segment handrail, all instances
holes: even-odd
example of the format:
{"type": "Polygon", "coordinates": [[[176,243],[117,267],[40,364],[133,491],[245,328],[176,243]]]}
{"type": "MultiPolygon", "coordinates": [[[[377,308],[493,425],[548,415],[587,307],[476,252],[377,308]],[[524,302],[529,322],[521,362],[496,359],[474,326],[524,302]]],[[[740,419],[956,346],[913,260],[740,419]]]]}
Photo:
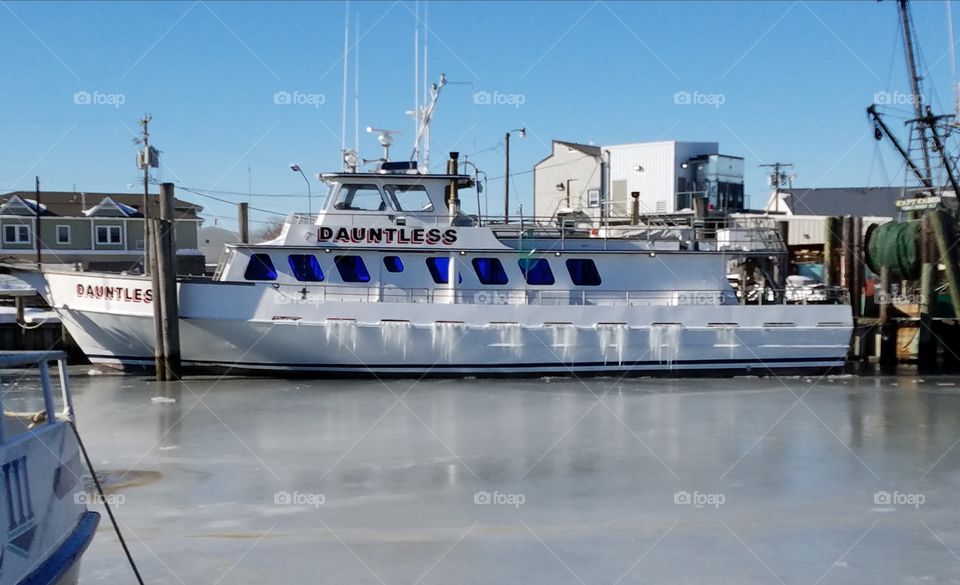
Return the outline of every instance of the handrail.
{"type": "MultiPolygon", "coordinates": [[[[71,421],[75,420],[72,396],[67,368],[67,354],[62,351],[15,351],[0,353],[0,369],[9,369],[25,367],[37,367],[40,374],[41,389],[43,394],[44,406],[44,413],[48,424],[53,424],[57,419],[56,407],[50,378],[49,363],[56,360],[60,382],[60,391],[63,402],[63,411],[60,416],[71,421]]],[[[3,417],[0,417],[0,442],[6,439],[3,424],[3,417]]]]}
{"type": "MultiPolygon", "coordinates": [[[[703,242],[712,245],[722,246],[727,249],[785,251],[785,244],[774,217],[697,217],[691,214],[660,215],[641,215],[636,225],[627,217],[616,219],[607,218],[602,224],[578,220],[571,226],[568,218],[562,219],[555,216],[516,216],[505,219],[501,216],[462,216],[463,222],[452,225],[446,214],[387,211],[325,213],[323,225],[332,228],[379,228],[394,227],[412,229],[427,227],[450,228],[478,228],[491,230],[496,237],[503,239],[519,237],[522,232],[524,238],[550,237],[563,239],[576,237],[602,240],[703,242]]],[[[292,213],[287,219],[288,225],[296,226],[314,225],[313,216],[292,213]]]]}
{"type": "Polygon", "coordinates": [[[277,303],[283,305],[312,304],[331,302],[390,302],[435,304],[569,306],[602,305],[714,306],[746,304],[849,304],[848,291],[841,287],[818,287],[813,289],[800,287],[748,289],[745,300],[734,289],[620,290],[526,288],[522,289],[496,288],[431,288],[365,287],[345,285],[314,285],[273,283],[272,287],[282,298],[277,303]]]}

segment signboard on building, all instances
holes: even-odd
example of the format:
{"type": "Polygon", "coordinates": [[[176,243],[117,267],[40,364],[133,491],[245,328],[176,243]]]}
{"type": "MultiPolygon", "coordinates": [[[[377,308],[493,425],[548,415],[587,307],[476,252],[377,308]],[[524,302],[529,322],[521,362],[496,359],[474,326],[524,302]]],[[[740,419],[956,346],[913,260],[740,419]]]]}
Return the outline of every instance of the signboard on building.
{"type": "Polygon", "coordinates": [[[941,196],[929,196],[927,197],[921,197],[901,199],[895,202],[896,207],[902,211],[917,211],[931,209],[936,209],[941,203],[941,196]]]}

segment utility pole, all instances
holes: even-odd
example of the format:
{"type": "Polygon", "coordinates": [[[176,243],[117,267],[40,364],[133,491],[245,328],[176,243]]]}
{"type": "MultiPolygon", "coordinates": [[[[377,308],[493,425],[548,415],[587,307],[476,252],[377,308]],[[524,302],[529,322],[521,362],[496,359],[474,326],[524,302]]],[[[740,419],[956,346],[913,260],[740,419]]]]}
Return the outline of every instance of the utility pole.
{"type": "Polygon", "coordinates": [[[42,259],[41,223],[41,207],[40,184],[39,177],[35,176],[35,231],[36,261],[38,269],[41,269],[42,259]]]}
{"type": "Polygon", "coordinates": [[[779,192],[782,185],[782,180],[785,178],[781,171],[786,168],[794,166],[793,164],[787,163],[776,162],[774,163],[758,165],[761,167],[771,168],[774,170],[770,175],[772,187],[773,186],[775,198],[775,205],[774,212],[779,212],[779,201],[780,199],[779,192]]]}
{"type": "Polygon", "coordinates": [[[150,210],[149,191],[149,170],[151,166],[158,167],[158,157],[155,150],[149,144],[149,124],[152,118],[148,113],[139,122],[142,128],[142,136],[138,141],[143,148],[138,158],[138,162],[143,171],[143,206],[144,256],[144,273],[149,275],[151,279],[152,298],[151,302],[153,310],[155,348],[154,346],[155,373],[158,380],[163,382],[166,378],[166,353],[163,341],[163,320],[160,281],[157,263],[158,248],[156,235],[150,210]]]}

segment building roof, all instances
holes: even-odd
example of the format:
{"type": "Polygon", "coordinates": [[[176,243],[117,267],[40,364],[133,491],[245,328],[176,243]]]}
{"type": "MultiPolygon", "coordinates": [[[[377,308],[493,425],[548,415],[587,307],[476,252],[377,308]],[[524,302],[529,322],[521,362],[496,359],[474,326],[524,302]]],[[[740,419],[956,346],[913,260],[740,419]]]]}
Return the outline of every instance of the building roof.
{"type": "MultiPolygon", "coordinates": [[[[124,217],[142,217],[141,209],[143,202],[143,194],[122,193],[41,191],[40,195],[42,216],[75,217],[79,218],[88,217],[91,210],[104,203],[113,205],[124,217]]],[[[175,198],[176,219],[196,220],[204,207],[175,198]]],[[[36,194],[30,191],[16,191],[0,195],[0,207],[12,198],[18,197],[26,202],[28,206],[34,209],[36,194]]],[[[155,214],[159,214],[159,202],[156,195],[151,195],[151,209],[155,214]]]]}
{"type": "MultiPolygon", "coordinates": [[[[866,217],[895,217],[900,213],[894,202],[916,190],[900,187],[842,187],[838,188],[808,188],[780,189],[781,201],[789,208],[785,210],[795,215],[841,216],[848,215],[866,217]]],[[[772,211],[772,199],[767,211],[772,211]]]]}
{"type": "Polygon", "coordinates": [[[579,143],[556,140],[554,142],[593,156],[599,156],[601,153],[601,147],[594,145],[590,145],[579,143]]]}

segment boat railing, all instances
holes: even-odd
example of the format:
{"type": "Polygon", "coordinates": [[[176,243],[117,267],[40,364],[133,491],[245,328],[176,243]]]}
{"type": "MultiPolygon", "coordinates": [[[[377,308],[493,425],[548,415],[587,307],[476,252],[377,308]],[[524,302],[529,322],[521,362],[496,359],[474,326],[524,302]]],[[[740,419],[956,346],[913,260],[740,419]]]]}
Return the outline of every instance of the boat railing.
{"type": "MultiPolygon", "coordinates": [[[[393,227],[422,228],[477,227],[489,228],[500,240],[547,239],[560,239],[559,249],[565,249],[565,241],[590,239],[606,243],[614,241],[676,242],[684,247],[707,251],[716,250],[785,251],[786,246],[774,217],[697,217],[689,214],[671,215],[642,215],[635,221],[628,217],[604,219],[602,223],[585,216],[516,216],[512,217],[464,215],[457,217],[452,224],[450,218],[443,214],[389,211],[351,212],[340,211],[325,215],[323,225],[330,227],[355,227],[378,228],[393,227]]],[[[314,225],[318,216],[297,213],[288,216],[288,223],[296,225],[314,225]]]]}
{"type": "Polygon", "coordinates": [[[760,287],[748,289],[745,298],[733,289],[717,290],[700,289],[678,290],[603,290],[569,289],[562,290],[485,288],[481,289],[438,288],[364,287],[336,285],[319,285],[308,288],[301,285],[285,285],[275,284],[277,305],[318,304],[336,302],[405,303],[477,305],[574,306],[713,306],[745,304],[758,305],[783,304],[849,304],[849,292],[841,287],[792,287],[784,288],[760,287]]]}
{"type": "MultiPolygon", "coordinates": [[[[55,424],[60,419],[74,420],[74,411],[67,367],[67,356],[65,352],[59,351],[16,351],[0,353],[0,370],[28,368],[36,368],[40,376],[40,388],[43,400],[43,410],[35,416],[35,423],[44,421],[48,424],[55,424]],[[58,414],[55,395],[51,380],[50,367],[51,362],[56,362],[59,379],[59,392],[63,410],[58,414]]],[[[3,404],[5,416],[0,417],[0,443],[8,440],[6,425],[7,411],[6,404],[3,404]]],[[[12,413],[19,416],[24,413],[12,413]]]]}

